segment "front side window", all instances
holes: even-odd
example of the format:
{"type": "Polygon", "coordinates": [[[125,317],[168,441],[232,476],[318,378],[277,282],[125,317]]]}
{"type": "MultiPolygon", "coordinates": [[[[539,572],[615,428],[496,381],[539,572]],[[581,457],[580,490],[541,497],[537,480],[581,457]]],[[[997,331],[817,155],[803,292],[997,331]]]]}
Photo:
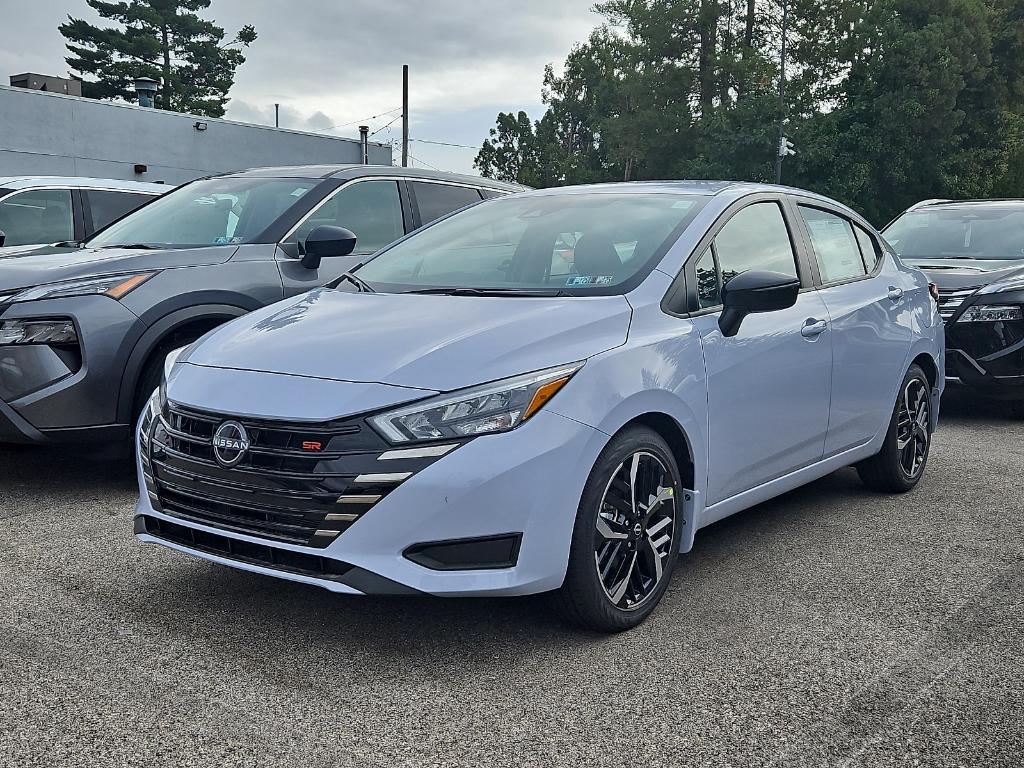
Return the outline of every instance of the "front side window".
{"type": "Polygon", "coordinates": [[[102,190],[83,190],[82,194],[88,203],[92,225],[90,231],[95,231],[118,219],[147,202],[153,199],[153,195],[137,193],[102,190]]]}
{"type": "Polygon", "coordinates": [[[695,266],[697,309],[703,309],[715,307],[721,304],[721,291],[720,278],[716,267],[712,248],[709,247],[697,261],[695,266]]]}
{"type": "Polygon", "coordinates": [[[305,220],[288,239],[287,242],[301,242],[316,226],[327,225],[343,227],[357,235],[356,254],[373,253],[404,235],[404,227],[398,183],[392,180],[371,180],[357,182],[341,188],[330,197],[305,220]]]}
{"type": "Polygon", "coordinates": [[[317,180],[241,177],[222,177],[194,182],[170,192],[159,199],[127,216],[86,241],[91,248],[133,244],[182,248],[241,244],[255,242],[269,226],[306,196],[317,184],[317,180]]]}
{"type": "Polygon", "coordinates": [[[480,201],[481,197],[476,189],[465,187],[414,181],[409,183],[420,214],[421,224],[426,224],[463,207],[480,201]]]}
{"type": "Polygon", "coordinates": [[[28,190],[13,195],[0,202],[0,229],[6,234],[5,245],[45,244],[73,240],[74,236],[71,192],[67,189],[47,189],[43,190],[28,190]]]}
{"type": "Polygon", "coordinates": [[[654,268],[653,261],[707,202],[702,195],[603,192],[504,197],[484,202],[428,227],[380,254],[357,271],[360,277],[381,290],[467,289],[554,290],[570,295],[621,293],[654,268]]]}
{"type": "Polygon", "coordinates": [[[952,205],[923,209],[903,214],[882,233],[900,257],[908,258],[1001,260],[1006,259],[1024,259],[1024,206],[952,205]]]}
{"type": "Polygon", "coordinates": [[[713,240],[723,285],[740,273],[753,270],[776,272],[798,277],[794,253],[788,229],[779,204],[774,202],[764,202],[750,205],[734,215],[713,240]]]}
{"type": "Polygon", "coordinates": [[[827,284],[855,278],[866,274],[864,261],[851,223],[844,218],[817,208],[798,206],[809,232],[822,281],[827,284]]]}

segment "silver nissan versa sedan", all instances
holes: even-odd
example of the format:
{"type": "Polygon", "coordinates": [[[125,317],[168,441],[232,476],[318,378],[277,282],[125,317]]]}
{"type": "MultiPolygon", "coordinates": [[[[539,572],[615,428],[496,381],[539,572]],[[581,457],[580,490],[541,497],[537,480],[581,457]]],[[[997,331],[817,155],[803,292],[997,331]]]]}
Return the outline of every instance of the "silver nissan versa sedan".
{"type": "Polygon", "coordinates": [[[615,631],[634,627],[654,609],[699,528],[848,465],[856,465],[867,486],[886,493],[910,491],[924,474],[944,380],[943,328],[928,281],[919,270],[902,265],[863,218],[834,201],[799,190],[741,183],[651,183],[545,190],[491,200],[449,216],[394,244],[341,280],[235,320],[169,356],[160,388],[150,399],[138,433],[138,538],[230,566],[350,594],[515,595],[554,591],[568,616],[594,630],[615,631]]]}

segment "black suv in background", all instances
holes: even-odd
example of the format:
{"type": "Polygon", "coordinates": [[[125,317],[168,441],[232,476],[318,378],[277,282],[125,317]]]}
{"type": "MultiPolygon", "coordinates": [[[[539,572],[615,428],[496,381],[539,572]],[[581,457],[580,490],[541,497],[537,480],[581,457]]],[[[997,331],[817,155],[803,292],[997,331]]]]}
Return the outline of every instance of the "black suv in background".
{"type": "Polygon", "coordinates": [[[21,252],[0,260],[0,443],[111,441],[127,438],[145,401],[158,384],[167,352],[190,343],[220,323],[339,278],[375,251],[432,220],[483,199],[519,191],[520,187],[478,178],[408,169],[359,165],[264,168],[200,179],[164,195],[89,238],[82,247],[44,247],[21,252]]]}
{"type": "Polygon", "coordinates": [[[947,347],[946,371],[950,383],[967,387],[981,395],[1007,401],[1007,411],[1024,418],[1024,200],[974,200],[970,201],[924,201],[907,210],[886,228],[883,234],[904,262],[923,269],[939,290],[939,309],[945,323],[947,347]]]}

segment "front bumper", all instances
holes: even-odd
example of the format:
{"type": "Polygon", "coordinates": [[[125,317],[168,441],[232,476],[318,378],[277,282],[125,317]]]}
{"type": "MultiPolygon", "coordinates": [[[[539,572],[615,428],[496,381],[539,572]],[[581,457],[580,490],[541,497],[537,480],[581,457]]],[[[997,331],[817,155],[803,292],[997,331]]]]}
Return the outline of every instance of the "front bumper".
{"type": "Polygon", "coordinates": [[[45,345],[0,346],[0,443],[39,443],[103,441],[129,437],[131,427],[118,421],[118,403],[126,355],[142,331],[139,319],[119,302],[100,296],[84,296],[4,305],[0,310],[0,319],[47,318],[69,318],[74,322],[79,340],[77,350],[57,350],[45,345]]]}
{"type": "Polygon", "coordinates": [[[326,546],[308,546],[250,534],[180,515],[162,505],[159,493],[150,494],[160,481],[162,466],[141,460],[138,467],[141,496],[136,508],[136,537],[231,567],[305,583],[346,594],[519,595],[548,591],[560,587],[566,571],[570,539],[585,481],[607,439],[601,432],[543,409],[524,425],[510,433],[474,438],[399,484],[326,546]],[[418,556],[424,545],[468,540],[500,543],[487,551],[508,553],[509,563],[490,562],[480,567],[439,567],[431,558],[418,556]]]}

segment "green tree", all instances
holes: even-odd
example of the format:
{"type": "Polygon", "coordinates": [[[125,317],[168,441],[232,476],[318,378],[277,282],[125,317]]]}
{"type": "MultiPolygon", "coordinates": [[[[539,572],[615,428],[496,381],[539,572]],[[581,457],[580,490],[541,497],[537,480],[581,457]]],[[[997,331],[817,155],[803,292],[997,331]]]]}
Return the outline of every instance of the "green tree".
{"type": "Polygon", "coordinates": [[[121,2],[85,1],[103,18],[116,22],[120,27],[100,27],[70,16],[59,28],[71,54],[65,61],[83,80],[83,94],[91,98],[135,101],[134,81],[138,77],[149,77],[160,82],[155,104],[162,109],[219,117],[223,115],[237,67],[246,61],[240,49],[255,41],[257,34],[251,24],[243,27],[227,42],[224,29],[199,17],[197,12],[209,7],[211,0],[129,0],[121,2]]]}

